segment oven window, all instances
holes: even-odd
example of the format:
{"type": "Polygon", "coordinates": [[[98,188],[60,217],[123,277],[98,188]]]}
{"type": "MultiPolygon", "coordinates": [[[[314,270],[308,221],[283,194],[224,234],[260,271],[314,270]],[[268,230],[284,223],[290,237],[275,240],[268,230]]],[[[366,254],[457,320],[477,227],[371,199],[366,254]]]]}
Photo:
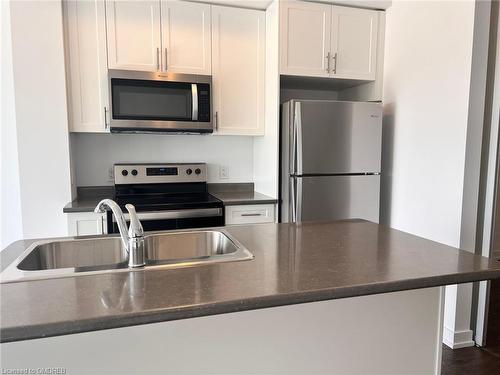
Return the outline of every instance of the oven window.
{"type": "Polygon", "coordinates": [[[191,84],[187,83],[122,79],[111,79],[113,112],[113,119],[136,120],[182,121],[192,121],[192,93],[191,84]]]}

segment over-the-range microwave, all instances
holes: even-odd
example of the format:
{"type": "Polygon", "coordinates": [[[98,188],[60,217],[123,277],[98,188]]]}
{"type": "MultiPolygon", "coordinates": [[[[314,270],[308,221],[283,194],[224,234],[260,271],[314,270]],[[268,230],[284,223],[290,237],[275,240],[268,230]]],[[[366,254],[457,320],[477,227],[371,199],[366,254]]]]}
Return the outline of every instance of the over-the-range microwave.
{"type": "Polygon", "coordinates": [[[168,73],[164,72],[147,72],[109,69],[108,73],[110,96],[110,132],[158,132],[181,133],[209,133],[213,132],[211,113],[211,84],[212,80],[210,76],[168,73]]]}

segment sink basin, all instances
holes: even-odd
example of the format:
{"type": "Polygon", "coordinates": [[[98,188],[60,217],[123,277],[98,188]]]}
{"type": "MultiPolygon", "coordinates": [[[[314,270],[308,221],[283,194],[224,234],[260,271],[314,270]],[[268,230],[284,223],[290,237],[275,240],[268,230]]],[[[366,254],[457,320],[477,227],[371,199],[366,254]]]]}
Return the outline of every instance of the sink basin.
{"type": "Polygon", "coordinates": [[[15,261],[0,274],[0,283],[37,279],[75,276],[111,272],[140,271],[159,269],[183,267],[222,262],[249,260],[254,256],[236,240],[223,230],[199,230],[150,234],[145,236],[146,256],[146,266],[140,268],[130,269],[127,263],[128,255],[122,244],[120,237],[105,237],[71,238],[54,241],[42,241],[34,243],[15,261]]]}
{"type": "Polygon", "coordinates": [[[227,254],[235,254],[238,250],[238,246],[225,234],[219,231],[198,231],[194,232],[185,232],[147,236],[145,240],[147,264],[168,263],[177,262],[180,260],[208,260],[212,258],[227,254]]]}
{"type": "Polygon", "coordinates": [[[62,241],[43,243],[36,246],[20,262],[17,267],[21,271],[34,271],[69,268],[75,268],[75,272],[82,272],[102,267],[105,268],[122,264],[126,265],[128,257],[127,253],[123,247],[120,238],[105,238],[101,239],[87,239],[71,241],[62,241]]]}

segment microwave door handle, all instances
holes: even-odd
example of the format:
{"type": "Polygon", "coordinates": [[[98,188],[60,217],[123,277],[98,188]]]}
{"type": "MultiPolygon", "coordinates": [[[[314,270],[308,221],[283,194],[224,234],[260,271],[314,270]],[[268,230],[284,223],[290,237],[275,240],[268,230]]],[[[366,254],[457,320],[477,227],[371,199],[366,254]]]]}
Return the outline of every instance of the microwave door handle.
{"type": "Polygon", "coordinates": [[[192,121],[197,121],[198,119],[198,97],[197,84],[191,84],[192,92],[192,121]]]}

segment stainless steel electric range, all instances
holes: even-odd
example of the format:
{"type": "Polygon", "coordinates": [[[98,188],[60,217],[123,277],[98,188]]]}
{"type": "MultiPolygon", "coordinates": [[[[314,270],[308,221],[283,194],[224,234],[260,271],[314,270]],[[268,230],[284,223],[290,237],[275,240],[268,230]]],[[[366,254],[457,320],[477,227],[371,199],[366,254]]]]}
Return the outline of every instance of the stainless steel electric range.
{"type": "MultiPolygon", "coordinates": [[[[207,169],[205,163],[184,163],[174,164],[166,163],[144,164],[131,164],[114,164],[115,200],[123,210],[125,205],[129,203],[134,205],[145,231],[151,231],[220,226],[224,225],[223,208],[222,202],[208,193],[207,184],[207,169]]],[[[111,212],[107,213],[108,233],[118,233],[118,228],[114,217],[111,212]]],[[[129,214],[125,214],[126,220],[129,214]]]]}

